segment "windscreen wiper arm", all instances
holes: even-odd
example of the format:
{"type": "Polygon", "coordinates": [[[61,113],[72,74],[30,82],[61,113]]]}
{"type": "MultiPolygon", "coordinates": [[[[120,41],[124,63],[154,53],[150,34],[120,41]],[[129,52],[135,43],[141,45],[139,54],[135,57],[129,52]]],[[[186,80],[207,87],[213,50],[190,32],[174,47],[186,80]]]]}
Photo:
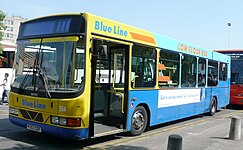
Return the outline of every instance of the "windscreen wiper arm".
{"type": "Polygon", "coordinates": [[[37,67],[39,68],[39,74],[42,78],[44,83],[44,88],[49,98],[51,98],[51,95],[48,89],[47,84],[46,76],[45,76],[44,72],[41,67],[37,67]]]}
{"type": "MultiPolygon", "coordinates": [[[[24,78],[21,84],[20,85],[20,89],[22,89],[26,82],[29,76],[29,74],[31,71],[31,69],[34,69],[31,67],[29,67],[27,71],[27,74],[25,74],[24,78]]],[[[32,71],[32,72],[33,72],[34,71],[32,71]]]]}

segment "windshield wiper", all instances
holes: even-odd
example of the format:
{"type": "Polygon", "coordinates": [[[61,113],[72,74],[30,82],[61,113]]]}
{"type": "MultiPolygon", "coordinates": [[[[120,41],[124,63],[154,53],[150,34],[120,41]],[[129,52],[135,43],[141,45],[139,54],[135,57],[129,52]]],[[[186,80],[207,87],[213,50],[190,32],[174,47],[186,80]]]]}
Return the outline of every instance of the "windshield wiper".
{"type": "Polygon", "coordinates": [[[45,79],[47,79],[45,74],[44,73],[44,72],[41,67],[37,67],[39,68],[39,73],[38,74],[42,77],[44,84],[44,88],[49,98],[51,98],[51,95],[48,89],[47,82],[47,80],[45,79]]]}
{"type": "MultiPolygon", "coordinates": [[[[21,84],[20,83],[20,88],[21,90],[24,86],[28,78],[31,71],[32,68],[33,69],[33,67],[29,67],[27,71],[27,74],[25,74],[24,78],[21,84]]],[[[33,72],[35,70],[32,71],[33,72]]]]}

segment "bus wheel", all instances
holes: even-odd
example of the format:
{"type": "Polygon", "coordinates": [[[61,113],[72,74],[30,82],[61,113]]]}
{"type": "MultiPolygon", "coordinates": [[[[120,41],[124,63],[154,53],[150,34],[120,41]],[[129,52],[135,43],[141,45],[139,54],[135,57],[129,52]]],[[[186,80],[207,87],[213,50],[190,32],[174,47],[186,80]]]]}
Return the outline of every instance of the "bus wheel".
{"type": "Polygon", "coordinates": [[[142,106],[138,106],[135,110],[132,116],[132,120],[131,129],[130,133],[133,135],[139,135],[143,133],[146,128],[148,119],[147,113],[146,109],[142,106]]]}
{"type": "Polygon", "coordinates": [[[213,98],[211,102],[209,115],[213,116],[216,112],[217,110],[217,103],[215,98],[213,98]]]}

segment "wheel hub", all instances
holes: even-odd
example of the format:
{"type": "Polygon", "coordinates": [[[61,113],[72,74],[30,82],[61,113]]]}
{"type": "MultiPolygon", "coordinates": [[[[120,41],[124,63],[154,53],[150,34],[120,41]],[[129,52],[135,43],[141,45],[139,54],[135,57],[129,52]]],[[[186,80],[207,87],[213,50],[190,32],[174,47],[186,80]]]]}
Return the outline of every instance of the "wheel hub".
{"type": "Polygon", "coordinates": [[[141,129],[144,125],[144,117],[142,113],[140,112],[136,112],[133,117],[133,125],[135,129],[141,129]]]}

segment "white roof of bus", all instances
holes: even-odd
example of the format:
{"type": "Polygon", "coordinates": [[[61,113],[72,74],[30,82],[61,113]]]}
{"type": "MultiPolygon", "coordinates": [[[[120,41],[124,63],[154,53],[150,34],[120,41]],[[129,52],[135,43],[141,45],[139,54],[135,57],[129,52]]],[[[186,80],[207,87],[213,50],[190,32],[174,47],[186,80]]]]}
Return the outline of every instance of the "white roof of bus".
{"type": "Polygon", "coordinates": [[[15,51],[17,49],[15,48],[4,48],[3,51],[15,51]]]}

